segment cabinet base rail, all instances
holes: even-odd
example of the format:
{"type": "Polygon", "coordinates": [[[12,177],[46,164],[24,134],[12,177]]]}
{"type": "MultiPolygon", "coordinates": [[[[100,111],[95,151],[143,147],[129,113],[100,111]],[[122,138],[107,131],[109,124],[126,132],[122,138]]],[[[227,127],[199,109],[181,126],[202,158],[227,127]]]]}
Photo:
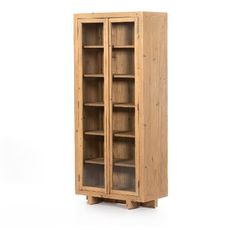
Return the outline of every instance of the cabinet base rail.
{"type": "Polygon", "coordinates": [[[88,195],[86,198],[87,198],[87,203],[90,205],[97,204],[101,202],[119,203],[124,204],[125,204],[126,208],[129,209],[134,209],[139,207],[140,206],[150,208],[156,208],[158,203],[158,200],[154,200],[146,202],[140,202],[129,200],[123,200],[113,199],[98,197],[96,197],[88,195]]]}

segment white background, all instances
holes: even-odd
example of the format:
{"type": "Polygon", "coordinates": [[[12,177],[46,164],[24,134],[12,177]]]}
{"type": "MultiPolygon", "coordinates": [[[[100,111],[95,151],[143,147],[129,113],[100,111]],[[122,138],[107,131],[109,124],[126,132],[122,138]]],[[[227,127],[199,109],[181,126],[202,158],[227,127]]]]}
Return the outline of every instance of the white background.
{"type": "Polygon", "coordinates": [[[162,235],[235,235],[236,193],[236,71],[236,18],[234,1],[181,0],[177,1],[165,0],[133,1],[121,0],[117,1],[91,0],[43,0],[39,1],[25,0],[0,0],[0,235],[81,235],[93,233],[105,235],[109,233],[123,235],[127,232],[134,234],[140,233],[162,235]],[[137,11],[168,11],[169,64],[169,197],[160,200],[156,210],[141,208],[130,211],[119,205],[107,204],[88,206],[83,196],[74,196],[74,153],[73,92],[73,13],[86,12],[137,11]]]}

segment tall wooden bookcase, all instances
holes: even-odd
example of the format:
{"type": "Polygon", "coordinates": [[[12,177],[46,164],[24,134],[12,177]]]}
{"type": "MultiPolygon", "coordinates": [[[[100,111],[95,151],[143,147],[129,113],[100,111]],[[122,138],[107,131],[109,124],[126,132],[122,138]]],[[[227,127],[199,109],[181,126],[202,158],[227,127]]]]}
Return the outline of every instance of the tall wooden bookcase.
{"type": "Polygon", "coordinates": [[[86,195],[90,205],[102,201],[125,203],[128,209],[134,208],[140,205],[148,207],[156,207],[158,198],[167,196],[167,13],[135,12],[131,13],[108,13],[74,14],[75,80],[75,179],[76,193],[86,195]]]}

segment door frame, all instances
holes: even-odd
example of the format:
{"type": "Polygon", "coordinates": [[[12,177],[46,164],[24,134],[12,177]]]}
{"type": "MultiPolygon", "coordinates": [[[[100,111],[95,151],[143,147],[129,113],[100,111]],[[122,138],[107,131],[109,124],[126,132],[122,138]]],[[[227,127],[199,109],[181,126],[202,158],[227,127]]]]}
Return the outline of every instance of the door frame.
{"type": "Polygon", "coordinates": [[[74,34],[75,56],[75,91],[74,89],[75,97],[75,144],[75,174],[76,192],[83,191],[91,191],[100,193],[122,195],[128,195],[139,196],[140,188],[140,154],[139,150],[140,146],[139,127],[139,90],[140,86],[139,61],[139,44],[140,40],[139,35],[139,30],[138,17],[108,17],[104,18],[77,18],[76,20],[74,34]],[[114,22],[134,22],[134,34],[135,40],[134,44],[135,48],[135,100],[135,192],[116,190],[112,190],[112,176],[113,166],[112,161],[113,157],[112,152],[112,143],[113,139],[112,126],[112,71],[108,68],[111,68],[111,54],[112,50],[111,39],[111,24],[114,22]],[[83,139],[84,135],[83,132],[83,69],[82,26],[83,23],[103,23],[103,30],[104,52],[103,59],[104,81],[104,188],[91,187],[83,185],[83,139]]]}
{"type": "Polygon", "coordinates": [[[77,19],[77,25],[75,29],[75,132],[75,145],[76,153],[75,151],[76,165],[75,170],[77,179],[75,180],[79,182],[78,186],[78,190],[85,191],[91,191],[104,193],[108,193],[108,180],[107,176],[108,154],[109,146],[108,139],[108,104],[106,104],[108,101],[108,66],[106,60],[108,53],[108,41],[107,43],[108,35],[108,26],[107,19],[102,18],[100,19],[77,19]],[[104,188],[92,187],[83,185],[83,148],[84,131],[83,124],[83,76],[83,44],[82,36],[83,38],[82,27],[82,23],[103,23],[103,47],[104,45],[103,58],[104,87],[103,91],[104,109],[104,188]]]}
{"type": "Polygon", "coordinates": [[[119,17],[115,18],[109,18],[108,23],[109,23],[108,30],[109,54],[108,59],[109,77],[109,126],[109,165],[109,193],[112,194],[124,195],[128,195],[139,196],[139,184],[140,186],[139,175],[140,171],[139,170],[140,167],[139,162],[139,131],[138,127],[139,123],[139,87],[138,83],[139,79],[138,60],[138,52],[139,50],[138,45],[139,33],[138,35],[139,28],[138,21],[138,17],[119,17]],[[113,111],[112,96],[112,84],[113,80],[112,75],[112,44],[111,39],[112,27],[112,23],[124,23],[126,22],[134,22],[134,53],[135,53],[134,57],[135,77],[134,81],[135,85],[135,142],[135,191],[114,190],[112,189],[113,167],[113,149],[112,151],[113,143],[113,136],[112,115],[113,111]]]}

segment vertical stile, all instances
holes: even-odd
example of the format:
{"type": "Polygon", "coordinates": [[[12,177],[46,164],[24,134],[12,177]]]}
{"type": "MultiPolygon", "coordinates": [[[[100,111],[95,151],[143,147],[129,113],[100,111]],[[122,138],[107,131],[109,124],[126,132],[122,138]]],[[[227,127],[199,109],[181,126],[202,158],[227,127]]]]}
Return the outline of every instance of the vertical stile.
{"type": "MultiPolygon", "coordinates": [[[[83,104],[83,69],[82,62],[83,58],[82,51],[82,23],[79,19],[78,22],[78,29],[77,27],[78,33],[78,43],[77,41],[78,48],[78,75],[77,79],[78,83],[78,93],[77,95],[78,99],[78,103],[83,104]]],[[[80,178],[79,187],[79,189],[82,189],[83,173],[83,108],[81,105],[79,110],[78,108],[78,137],[79,141],[78,148],[78,155],[77,155],[79,167],[79,171],[81,175],[82,178],[80,178]]]]}
{"type": "Polygon", "coordinates": [[[134,36],[134,47],[135,73],[135,79],[134,83],[135,91],[135,166],[136,188],[136,192],[138,195],[139,191],[139,177],[140,179],[139,172],[139,167],[140,169],[139,162],[139,131],[138,127],[139,123],[138,119],[139,115],[139,91],[139,83],[138,58],[138,54],[139,50],[138,46],[139,32],[138,18],[136,18],[134,22],[135,32],[136,32],[134,36]]]}
{"type": "Polygon", "coordinates": [[[110,156],[109,152],[110,148],[109,140],[109,129],[109,111],[110,113],[109,104],[109,61],[108,63],[109,53],[108,34],[108,19],[105,19],[104,26],[104,41],[103,39],[104,47],[104,106],[105,118],[104,116],[105,122],[105,140],[106,146],[104,150],[104,153],[106,153],[106,158],[104,159],[105,177],[105,192],[108,193],[109,193],[110,178],[109,177],[109,162],[110,164],[109,156],[110,156]]]}
{"type": "Polygon", "coordinates": [[[109,128],[109,172],[109,193],[111,192],[113,179],[112,178],[112,168],[113,164],[112,151],[113,139],[112,120],[112,108],[113,110],[112,103],[112,83],[113,78],[112,77],[112,52],[111,33],[111,22],[109,19],[108,24],[108,45],[109,49],[108,58],[109,76],[109,90],[108,88],[109,94],[108,102],[109,114],[109,120],[108,124],[109,128]]]}

